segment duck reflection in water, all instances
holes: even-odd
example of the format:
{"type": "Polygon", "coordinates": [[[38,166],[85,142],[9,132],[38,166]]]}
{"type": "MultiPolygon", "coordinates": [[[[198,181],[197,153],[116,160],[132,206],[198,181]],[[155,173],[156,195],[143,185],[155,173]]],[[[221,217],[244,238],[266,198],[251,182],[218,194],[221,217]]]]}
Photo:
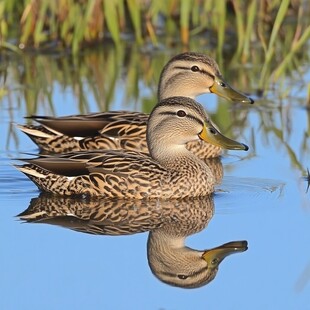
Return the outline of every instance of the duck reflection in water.
{"type": "Polygon", "coordinates": [[[46,194],[42,194],[37,198],[32,199],[29,208],[17,216],[22,220],[32,223],[45,223],[62,226],[80,232],[98,235],[107,235],[114,236],[134,234],[149,231],[147,246],[147,255],[150,268],[155,276],[161,281],[174,286],[186,288],[195,288],[205,285],[214,279],[217,273],[219,265],[227,255],[247,251],[247,241],[233,241],[208,250],[198,250],[185,246],[185,238],[206,228],[214,212],[213,196],[202,197],[194,199],[173,200],[169,201],[155,200],[108,200],[104,199],[94,200],[77,200],[72,198],[58,197],[46,194]]]}

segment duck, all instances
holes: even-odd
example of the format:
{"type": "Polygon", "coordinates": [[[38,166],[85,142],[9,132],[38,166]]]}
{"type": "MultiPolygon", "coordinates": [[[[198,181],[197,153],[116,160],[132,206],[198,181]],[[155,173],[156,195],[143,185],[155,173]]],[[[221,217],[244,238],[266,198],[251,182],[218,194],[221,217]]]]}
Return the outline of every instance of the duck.
{"type": "Polygon", "coordinates": [[[25,159],[26,163],[15,167],[22,172],[34,182],[40,190],[59,195],[114,198],[139,199],[151,199],[156,198],[167,199],[204,196],[214,192],[214,187],[216,183],[216,179],[208,165],[185,147],[187,142],[202,140],[230,150],[248,150],[248,146],[228,138],[221,133],[211,120],[201,104],[188,97],[172,97],[160,101],[152,111],[148,120],[146,137],[148,146],[148,153],[125,150],[103,150],[93,153],[89,151],[65,154],[54,156],[25,159]]]}
{"type": "Polygon", "coordinates": [[[232,241],[210,249],[202,250],[196,250],[189,247],[185,246],[185,242],[184,229],[178,231],[179,226],[176,228],[174,224],[169,224],[154,230],[149,234],[148,241],[148,262],[153,274],[161,281],[172,286],[187,288],[197,288],[205,285],[211,282],[217,274],[220,264],[227,256],[245,251],[249,248],[246,240],[238,241],[232,241]]]}
{"type": "Polygon", "coordinates": [[[210,195],[205,197],[191,198],[179,200],[142,200],[104,199],[92,200],[74,199],[70,197],[56,197],[42,192],[38,197],[32,199],[28,208],[16,216],[21,220],[28,223],[39,223],[59,226],[82,233],[105,236],[120,236],[141,233],[148,233],[147,244],[147,259],[151,272],[157,279],[166,284],[177,287],[189,289],[197,288],[206,285],[215,279],[222,261],[230,255],[247,251],[248,245],[247,240],[240,240],[227,242],[221,245],[205,249],[195,249],[186,245],[187,237],[206,229],[214,214],[214,197],[210,195]]]}
{"type": "MultiPolygon", "coordinates": [[[[145,113],[124,111],[110,111],[80,115],[73,115],[57,117],[32,115],[27,118],[40,123],[40,125],[18,125],[19,129],[28,135],[39,148],[41,152],[50,153],[66,153],[71,152],[104,149],[122,149],[147,152],[146,128],[149,115],[145,113]]],[[[174,56],[165,66],[161,72],[158,89],[158,101],[171,97],[178,96],[188,97],[193,99],[202,94],[212,93],[234,102],[253,103],[253,99],[232,88],[223,78],[217,63],[213,58],[201,53],[187,52],[174,56]]],[[[189,142],[187,148],[203,159],[219,156],[222,152],[222,148],[203,142],[189,142]]]]}

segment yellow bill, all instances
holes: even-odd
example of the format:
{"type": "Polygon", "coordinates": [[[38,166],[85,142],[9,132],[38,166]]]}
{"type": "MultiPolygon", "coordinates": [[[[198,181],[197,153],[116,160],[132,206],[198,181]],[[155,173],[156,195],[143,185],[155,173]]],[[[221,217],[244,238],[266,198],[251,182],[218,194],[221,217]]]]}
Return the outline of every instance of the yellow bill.
{"type": "Polygon", "coordinates": [[[210,87],[210,91],[228,100],[235,102],[249,103],[252,104],[254,103],[254,100],[251,98],[234,89],[227,83],[221,78],[223,77],[216,76],[214,82],[214,84],[210,87]]]}
{"type": "Polygon", "coordinates": [[[226,243],[222,245],[212,249],[207,250],[203,253],[202,257],[207,263],[209,268],[213,269],[217,268],[224,258],[232,254],[243,252],[247,250],[248,246],[247,241],[234,241],[232,242],[226,243]]]}
{"type": "Polygon", "coordinates": [[[227,137],[220,133],[218,129],[210,122],[212,121],[206,121],[204,125],[202,132],[199,135],[200,139],[201,139],[207,142],[216,146],[218,146],[224,149],[235,150],[242,150],[246,151],[250,148],[248,146],[244,144],[231,139],[227,137]]]}

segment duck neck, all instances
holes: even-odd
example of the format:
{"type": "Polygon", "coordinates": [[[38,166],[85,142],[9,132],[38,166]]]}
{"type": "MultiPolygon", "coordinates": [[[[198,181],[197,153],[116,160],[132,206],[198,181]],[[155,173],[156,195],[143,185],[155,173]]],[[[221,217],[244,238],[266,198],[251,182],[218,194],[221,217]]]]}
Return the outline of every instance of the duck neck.
{"type": "Polygon", "coordinates": [[[157,140],[156,146],[149,146],[150,155],[164,167],[170,169],[175,168],[173,169],[178,169],[178,167],[182,167],[186,166],[187,168],[192,167],[196,167],[200,169],[207,165],[187,149],[186,149],[185,145],[175,145],[167,147],[166,143],[162,147],[157,140]]]}
{"type": "Polygon", "coordinates": [[[209,166],[204,162],[198,158],[184,147],[180,147],[178,150],[174,149],[171,153],[167,152],[160,154],[152,154],[157,161],[166,169],[173,173],[180,178],[183,178],[183,184],[188,183],[188,189],[190,189],[193,184],[204,184],[207,189],[207,184],[215,184],[215,179],[213,174],[209,166]]]}
{"type": "Polygon", "coordinates": [[[178,79],[173,78],[175,77],[168,78],[170,77],[164,77],[162,78],[161,78],[158,90],[158,100],[160,101],[167,98],[177,96],[181,96],[188,97],[192,99],[195,99],[198,94],[196,93],[196,89],[191,90],[189,87],[184,86],[184,83],[178,79]]]}

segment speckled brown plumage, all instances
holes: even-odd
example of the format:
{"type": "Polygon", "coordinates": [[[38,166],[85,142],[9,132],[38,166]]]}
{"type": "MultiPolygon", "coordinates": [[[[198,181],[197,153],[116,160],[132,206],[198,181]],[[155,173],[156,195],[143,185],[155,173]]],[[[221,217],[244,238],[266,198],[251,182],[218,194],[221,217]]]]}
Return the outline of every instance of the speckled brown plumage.
{"type": "Polygon", "coordinates": [[[141,199],[151,199],[155,198],[168,199],[203,196],[213,193],[216,179],[208,165],[185,148],[186,143],[200,139],[232,149],[248,150],[246,146],[223,136],[213,125],[202,106],[190,98],[180,97],[172,97],[162,101],[155,107],[150,116],[148,123],[147,139],[150,155],[131,151],[107,151],[66,154],[55,157],[44,157],[26,160],[28,164],[16,167],[27,175],[41,190],[60,195],[79,195],[112,198],[141,199]]]}
{"type": "Polygon", "coordinates": [[[170,200],[144,200],[100,199],[92,200],[76,199],[69,197],[62,197],[41,193],[39,197],[32,199],[27,209],[18,215],[19,219],[29,222],[46,223],[59,225],[85,233],[104,235],[125,235],[150,231],[164,226],[168,224],[172,224],[171,229],[165,228],[173,236],[180,236],[184,237],[202,230],[207,224],[212,217],[214,209],[212,196],[200,197],[196,199],[170,200]]]}

